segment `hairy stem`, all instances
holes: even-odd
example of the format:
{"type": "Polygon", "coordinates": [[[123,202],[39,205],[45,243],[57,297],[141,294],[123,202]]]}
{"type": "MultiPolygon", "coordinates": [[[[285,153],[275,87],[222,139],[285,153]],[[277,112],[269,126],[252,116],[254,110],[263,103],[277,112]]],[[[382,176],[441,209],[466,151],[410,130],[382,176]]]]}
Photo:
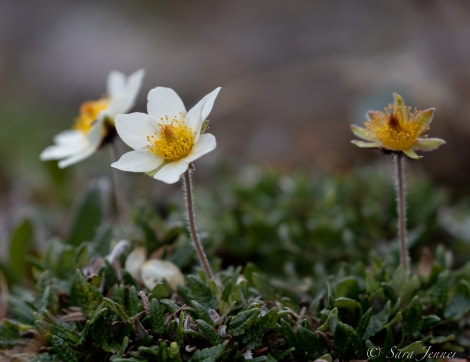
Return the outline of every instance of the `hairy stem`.
{"type": "Polygon", "coordinates": [[[401,260],[401,264],[406,271],[409,267],[408,252],[407,248],[406,231],[406,211],[405,188],[405,180],[404,175],[405,159],[403,153],[394,154],[394,160],[396,179],[397,204],[398,224],[398,234],[400,249],[401,260]]]}
{"type": "MultiPolygon", "coordinates": [[[[114,191],[116,204],[118,212],[119,219],[125,236],[130,238],[130,233],[132,228],[132,224],[130,219],[129,212],[127,196],[127,188],[126,181],[124,177],[124,173],[114,168],[113,167],[113,171],[114,191]]],[[[112,141],[111,154],[112,160],[113,162],[118,159],[119,155],[122,154],[122,149],[120,141],[116,138],[112,141]]]]}
{"type": "Polygon", "coordinates": [[[210,280],[214,280],[213,273],[205,253],[202,245],[199,239],[196,226],[192,195],[192,186],[190,170],[188,169],[183,175],[183,183],[184,187],[186,204],[189,230],[191,235],[192,240],[194,245],[200,262],[204,269],[206,274],[210,280]]]}

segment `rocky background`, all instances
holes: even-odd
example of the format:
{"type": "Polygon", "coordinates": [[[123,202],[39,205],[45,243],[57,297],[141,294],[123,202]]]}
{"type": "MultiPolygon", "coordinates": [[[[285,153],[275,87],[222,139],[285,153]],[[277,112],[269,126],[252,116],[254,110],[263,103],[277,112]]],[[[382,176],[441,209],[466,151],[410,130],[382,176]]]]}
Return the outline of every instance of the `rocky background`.
{"type": "MultiPolygon", "coordinates": [[[[377,152],[355,148],[349,141],[353,138],[348,125],[363,122],[366,109],[383,109],[392,99],[392,92],[399,91],[407,103],[422,108],[437,107],[436,115],[429,136],[445,138],[448,143],[439,150],[426,154],[422,161],[413,162],[413,169],[423,170],[438,183],[446,185],[457,195],[467,195],[470,176],[470,100],[470,3],[466,0],[360,1],[338,0],[334,1],[206,0],[201,1],[125,0],[68,2],[56,0],[8,0],[0,3],[0,210],[4,230],[15,214],[24,212],[36,191],[47,188],[51,166],[37,160],[40,151],[52,142],[53,135],[70,126],[81,102],[100,97],[109,71],[115,69],[129,73],[140,68],[146,68],[146,77],[137,108],[144,112],[148,89],[158,85],[173,87],[189,107],[215,87],[222,86],[222,91],[211,115],[210,131],[217,136],[218,150],[199,162],[202,168],[226,162],[232,165],[256,164],[281,166],[288,170],[300,168],[312,173],[319,169],[347,172],[352,166],[387,160],[377,152]]],[[[109,159],[99,156],[89,163],[79,165],[70,172],[82,177],[95,168],[101,172],[109,159]]]]}

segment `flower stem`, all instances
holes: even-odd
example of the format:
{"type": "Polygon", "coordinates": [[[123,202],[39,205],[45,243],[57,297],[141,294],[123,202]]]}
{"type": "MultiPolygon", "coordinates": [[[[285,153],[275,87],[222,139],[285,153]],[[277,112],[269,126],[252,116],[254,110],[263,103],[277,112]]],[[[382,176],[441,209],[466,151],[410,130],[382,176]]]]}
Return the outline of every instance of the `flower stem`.
{"type": "Polygon", "coordinates": [[[400,249],[401,260],[401,264],[406,271],[408,270],[409,266],[407,245],[406,236],[406,211],[405,188],[404,170],[405,164],[405,159],[403,153],[395,153],[394,156],[394,160],[396,180],[397,203],[398,225],[398,233],[400,249]]]}
{"type": "Polygon", "coordinates": [[[204,269],[206,274],[210,280],[214,280],[213,273],[205,253],[202,245],[199,239],[196,226],[192,195],[192,186],[190,170],[189,168],[183,175],[183,183],[184,187],[188,221],[190,234],[193,242],[200,262],[204,269]]]}
{"type": "MultiPolygon", "coordinates": [[[[132,228],[132,224],[130,219],[129,212],[127,196],[127,188],[126,181],[124,178],[123,173],[113,168],[113,177],[115,192],[115,199],[118,212],[119,219],[125,236],[130,238],[130,233],[132,228]]],[[[116,161],[121,153],[122,155],[122,149],[120,141],[115,137],[112,142],[111,153],[112,161],[116,161]]]]}

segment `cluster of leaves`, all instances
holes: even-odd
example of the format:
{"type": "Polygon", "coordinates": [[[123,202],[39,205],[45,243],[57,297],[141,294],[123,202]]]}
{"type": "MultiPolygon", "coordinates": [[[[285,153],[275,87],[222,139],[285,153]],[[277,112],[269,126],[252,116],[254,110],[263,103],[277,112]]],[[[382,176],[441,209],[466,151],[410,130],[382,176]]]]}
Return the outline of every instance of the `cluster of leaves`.
{"type": "MultiPolygon", "coordinates": [[[[278,170],[261,171],[254,168],[248,176],[232,175],[219,183],[220,188],[211,188],[210,192],[198,191],[205,196],[198,199],[200,212],[201,229],[207,231],[207,242],[214,246],[214,252],[222,259],[222,265],[243,265],[248,261],[252,261],[265,272],[280,276],[311,276],[312,267],[320,268],[325,267],[327,272],[334,272],[340,262],[361,260],[365,262],[370,259],[370,251],[396,263],[399,259],[396,226],[397,215],[394,185],[390,168],[361,168],[343,175],[318,174],[312,177],[299,173],[287,176],[278,170]]],[[[439,222],[439,211],[447,202],[447,193],[442,189],[435,188],[429,180],[418,175],[409,175],[410,183],[407,197],[409,214],[408,218],[409,246],[414,257],[419,257],[422,246],[435,247],[439,243],[445,243],[449,239],[446,227],[439,222]]]]}
{"type": "MultiPolygon", "coordinates": [[[[125,255],[111,262],[107,257],[114,244],[113,227],[104,220],[99,189],[88,190],[78,205],[76,216],[63,240],[52,240],[44,254],[25,253],[31,246],[35,231],[31,221],[21,222],[11,236],[9,265],[0,266],[9,283],[8,315],[0,322],[0,356],[13,359],[39,361],[147,361],[204,361],[253,359],[257,361],[361,359],[388,360],[391,354],[405,356],[421,356],[428,351],[469,355],[470,348],[470,263],[453,264],[450,251],[442,246],[435,247],[435,253],[425,252],[410,275],[398,267],[395,257],[387,260],[378,252],[367,260],[354,248],[362,246],[377,249],[371,241],[392,239],[393,199],[391,185],[370,173],[359,172],[351,182],[342,177],[324,177],[312,186],[305,177],[284,178],[275,172],[264,173],[252,183],[227,185],[239,199],[237,204],[228,194],[219,194],[220,207],[235,206],[230,212],[219,212],[216,228],[206,215],[217,210],[215,198],[202,189],[196,190],[204,204],[201,229],[210,231],[209,245],[223,256],[230,252],[242,261],[238,267],[223,267],[217,273],[217,282],[209,281],[194,269],[194,257],[183,225],[171,226],[170,220],[182,214],[181,210],[166,215],[165,220],[147,208],[139,210],[134,219],[141,233],[137,241],[146,245],[148,251],[163,250],[160,255],[175,262],[186,273],[186,285],[173,290],[164,282],[148,290],[136,281],[123,268],[125,255]],[[287,262],[300,265],[297,274],[284,278],[274,270],[283,264],[282,254],[287,262]],[[335,271],[319,277],[316,266],[335,271]],[[247,245],[251,253],[235,248],[236,241],[247,245]],[[223,234],[228,245],[223,254],[219,240],[223,234]],[[341,206],[345,206],[344,215],[338,215],[341,206]],[[354,204],[349,208],[345,204],[348,200],[354,204]],[[363,194],[364,187],[373,195],[363,194]]],[[[421,210],[409,219],[417,251],[422,239],[432,240],[442,233],[441,226],[433,225],[444,194],[431,188],[428,183],[418,180],[409,189],[410,209],[421,210]]]]}
{"type": "MultiPolygon", "coordinates": [[[[240,268],[219,272],[219,286],[200,275],[187,275],[187,284],[174,292],[163,282],[150,291],[145,291],[122,269],[119,275],[110,263],[104,262],[97,274],[85,276],[78,266],[83,270],[87,247],[85,243],[71,264],[59,262],[62,275],[57,274],[53,265],[39,273],[34,294],[16,288],[10,299],[10,318],[4,319],[0,325],[2,355],[32,361],[78,361],[82,360],[139,361],[151,359],[165,361],[233,361],[252,358],[258,361],[333,359],[366,359],[369,348],[380,346],[383,352],[376,360],[386,360],[386,350],[421,355],[430,347],[435,352],[463,354],[470,352],[470,325],[468,319],[470,308],[470,264],[449,273],[444,248],[439,249],[426,275],[410,276],[400,268],[393,270],[378,262],[368,270],[360,263],[352,267],[344,266],[338,274],[329,278],[319,295],[313,296],[308,290],[296,294],[275,286],[252,265],[247,265],[242,273],[240,268]]],[[[67,257],[68,251],[65,247],[58,255],[67,257]]]]}

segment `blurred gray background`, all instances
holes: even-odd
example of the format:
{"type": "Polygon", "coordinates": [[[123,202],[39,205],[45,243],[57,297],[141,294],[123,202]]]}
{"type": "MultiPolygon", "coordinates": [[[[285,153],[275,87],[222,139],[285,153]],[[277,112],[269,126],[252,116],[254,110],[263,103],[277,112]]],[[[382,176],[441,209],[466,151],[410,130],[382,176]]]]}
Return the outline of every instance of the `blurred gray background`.
{"type": "MultiPolygon", "coordinates": [[[[429,135],[446,139],[448,143],[440,149],[426,154],[422,161],[413,162],[413,168],[424,170],[437,182],[465,194],[470,177],[470,101],[470,4],[468,0],[359,1],[189,0],[182,1],[118,0],[108,1],[8,0],[0,2],[0,203],[9,218],[16,204],[27,205],[32,197],[47,202],[53,164],[38,161],[39,152],[52,142],[53,135],[70,127],[82,101],[99,98],[103,94],[108,71],[115,69],[130,73],[140,68],[146,69],[146,76],[136,109],[144,112],[148,90],[158,85],[173,87],[189,107],[218,85],[224,87],[211,114],[210,132],[217,136],[219,149],[199,161],[202,168],[225,162],[235,166],[249,164],[278,165],[288,170],[300,168],[312,173],[319,169],[346,171],[351,167],[380,160],[390,162],[378,152],[356,148],[349,141],[353,138],[349,124],[364,122],[367,109],[383,109],[392,99],[392,92],[399,92],[408,104],[421,108],[436,107],[437,111],[429,135]]],[[[82,179],[93,173],[97,175],[110,163],[107,156],[99,155],[68,172],[82,179]]],[[[60,174],[53,181],[60,185],[60,174]]]]}

